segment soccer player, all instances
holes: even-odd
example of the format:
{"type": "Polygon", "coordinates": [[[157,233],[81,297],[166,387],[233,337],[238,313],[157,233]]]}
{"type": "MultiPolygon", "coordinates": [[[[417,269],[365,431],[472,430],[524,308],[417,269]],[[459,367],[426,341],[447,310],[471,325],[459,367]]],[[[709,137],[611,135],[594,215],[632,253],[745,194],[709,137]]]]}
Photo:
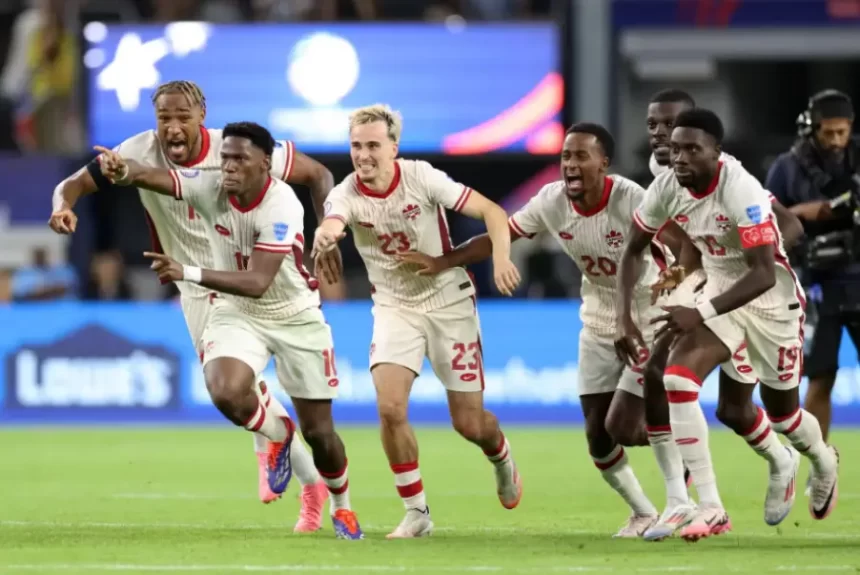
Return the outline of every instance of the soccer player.
{"type": "MultiPolygon", "coordinates": [[[[763,385],[761,395],[774,430],[785,435],[793,446],[811,460],[814,478],[810,512],[814,519],[824,519],[837,503],[838,454],[824,442],[816,419],[799,407],[798,391],[804,302],[801,291],[785,256],[781,234],[775,223],[769,193],[737,162],[720,161],[723,128],[718,116],[706,109],[689,109],[676,116],[670,146],[673,169],[661,175],[652,183],[636,213],[620,268],[619,352],[635,362],[642,339],[631,313],[638,279],[637,266],[641,254],[667,219],[675,221],[699,248],[707,281],[696,307],[670,306],[653,322],[665,322],[656,335],[676,334],[663,380],[668,394],[672,432],[701,498],[695,518],[681,529],[681,536],[691,541],[730,529],[730,521],[719,496],[708,447],[708,428],[698,400],[698,389],[709,372],[728,359],[745,340],[750,362],[763,385]]],[[[793,503],[797,464],[792,452],[784,448],[767,426],[755,439],[772,465],[765,505],[765,519],[774,525],[787,515],[793,503]]]]}
{"type": "MultiPolygon", "coordinates": [[[[523,207],[509,218],[511,241],[548,232],[582,271],[582,328],[579,339],[579,371],[577,381],[590,455],[605,481],[624,499],[631,509],[631,516],[615,537],[638,538],[657,520],[657,510],[642,490],[623,448],[609,428],[612,411],[620,427],[623,413],[636,415],[623,423],[640,433],[640,444],[648,445],[644,435],[641,374],[639,365],[627,366],[616,356],[614,348],[617,267],[634,210],[642,201],[644,190],[634,182],[617,175],[606,175],[614,153],[614,139],[604,127],[590,123],[578,123],[569,128],[564,139],[560,161],[561,179],[545,186],[523,207]]],[[[419,253],[406,254],[403,258],[420,266],[418,273],[425,276],[484,260],[491,255],[491,239],[485,234],[473,238],[450,253],[434,257],[419,253]]],[[[651,285],[658,278],[658,268],[649,253],[641,261],[641,276],[635,287],[636,316],[646,335],[652,331],[648,322],[660,311],[651,305],[651,285]]]]}
{"type": "MultiPolygon", "coordinates": [[[[222,130],[205,128],[206,100],[196,83],[175,80],[157,88],[152,97],[156,118],[156,129],[137,134],[116,147],[124,156],[149,166],[166,168],[187,167],[219,172],[222,130]]],[[[190,264],[209,268],[213,267],[211,249],[203,221],[191,206],[158,195],[140,192],[140,197],[145,210],[153,242],[153,251],[163,253],[190,264]]],[[[333,185],[332,175],[324,166],[294,149],[292,142],[280,141],[276,145],[272,158],[271,176],[287,181],[306,185],[311,189],[316,210],[321,217],[323,200],[333,185]]],[[[55,190],[50,225],[57,233],[73,233],[78,219],[72,210],[79,198],[96,191],[109,189],[111,184],[101,173],[98,160],[94,160],[59,184],[55,190]]],[[[321,527],[323,506],[328,493],[316,470],[309,452],[301,441],[296,441],[291,447],[291,462],[302,488],[302,508],[295,528],[297,532],[315,531],[321,527]]],[[[201,338],[211,309],[210,290],[188,282],[180,282],[179,287],[183,314],[195,348],[202,355],[201,338]]],[[[269,488],[267,477],[268,440],[261,433],[254,433],[254,441],[259,473],[258,490],[262,503],[268,503],[280,497],[269,488]]],[[[263,401],[274,414],[286,417],[288,413],[260,379],[259,390],[263,401]]],[[[329,262],[339,263],[339,252],[334,252],[329,262]]]]}
{"type": "MultiPolygon", "coordinates": [[[[644,534],[645,540],[662,540],[684,526],[695,515],[695,507],[689,498],[681,454],[672,437],[667,396],[662,382],[672,337],[664,337],[655,343],[644,370],[645,414],[649,441],[664,477],[667,490],[667,505],[658,522],[644,534]]],[[[746,357],[745,341],[720,368],[721,399],[717,409],[717,418],[746,440],[751,447],[771,463],[771,471],[778,474],[780,470],[769,457],[767,449],[758,439],[770,431],[770,422],[764,412],[752,402],[752,396],[757,379],[746,357]]],[[[655,177],[671,169],[670,138],[675,119],[682,111],[696,107],[693,98],[682,90],[670,89],[656,93],[649,103],[646,120],[652,154],[649,165],[655,177]]],[[[688,262],[668,267],[655,288],[659,291],[664,286],[679,286],[663,303],[667,305],[694,305],[696,294],[707,280],[700,262],[701,254],[693,247],[694,253],[688,252],[688,262]]],[[[666,222],[660,229],[650,247],[660,246],[667,263],[680,263],[681,246],[691,247],[685,235],[676,222],[666,222]]],[[[774,213],[786,247],[793,245],[803,234],[802,224],[770,195],[774,213]]],[[[722,162],[737,161],[723,151],[720,156],[722,162]]],[[[770,524],[780,519],[780,515],[773,515],[767,520],[770,524]]]]}
{"type": "Polygon", "coordinates": [[[377,396],[382,443],[395,477],[395,484],[406,509],[405,517],[388,538],[410,538],[429,535],[433,528],[418,465],[418,446],[407,419],[408,396],[426,355],[446,390],[454,429],[467,440],[482,448],[495,470],[498,497],[505,508],[516,508],[522,495],[522,484],[507,441],[495,416],[483,407],[483,353],[473,285],[465,269],[453,269],[432,278],[417,277],[414,266],[400,260],[401,255],[415,249],[438,256],[452,248],[444,209],[451,209],[485,221],[493,243],[494,278],[503,293],[512,294],[520,278],[509,257],[510,242],[505,211],[467,186],[455,182],[426,162],[397,159],[401,128],[401,115],[382,104],[356,110],[350,117],[350,147],[355,171],[332,191],[326,205],[326,217],[314,235],[314,255],[320,257],[333,248],[349,226],[373,287],[374,327],[369,361],[377,396]]]}
{"type": "Polygon", "coordinates": [[[222,133],[220,173],[199,170],[150,168],[102,148],[101,170],[107,177],[121,185],[133,185],[184,201],[201,215],[214,254],[215,270],[179,263],[167,255],[147,252],[161,280],[193,283],[218,292],[203,337],[204,376],[216,407],[233,423],[264,434],[269,440],[269,484],[276,494],[284,491],[290,478],[289,450],[295,428],[290,419],[269,412],[254,392],[256,376],[274,356],[279,381],[292,399],[304,437],[312,449],[314,460],[332,497],[332,518],[338,538],[359,539],[363,536],[349,500],[346,452],[335,429],[330,407],[337,394],[337,380],[331,331],[320,309],[318,283],[302,265],[304,209],[290,187],[270,175],[275,143],[268,131],[255,123],[227,124],[222,133]]]}

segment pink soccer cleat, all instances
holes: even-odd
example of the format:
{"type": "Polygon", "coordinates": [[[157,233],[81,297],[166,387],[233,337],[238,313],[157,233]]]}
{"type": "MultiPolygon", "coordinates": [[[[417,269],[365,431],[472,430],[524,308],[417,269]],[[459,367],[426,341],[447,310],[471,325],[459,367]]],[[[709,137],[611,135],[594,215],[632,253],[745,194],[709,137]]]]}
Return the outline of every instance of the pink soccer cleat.
{"type": "Polygon", "coordinates": [[[711,507],[700,507],[691,521],[681,529],[680,536],[685,540],[689,542],[695,542],[701,539],[716,535],[724,534],[731,530],[731,522],[725,510],[721,508],[711,507]]]}
{"type": "Polygon", "coordinates": [[[322,480],[314,484],[303,486],[301,497],[301,508],[299,518],[294,528],[294,533],[311,533],[320,530],[322,526],[322,512],[326,501],[329,495],[328,489],[326,485],[322,480]]]}
{"type": "Polygon", "coordinates": [[[268,471],[267,464],[268,452],[259,453],[256,453],[258,464],[258,494],[260,499],[263,504],[268,504],[279,499],[281,495],[274,493],[271,489],[268,482],[268,471]]]}

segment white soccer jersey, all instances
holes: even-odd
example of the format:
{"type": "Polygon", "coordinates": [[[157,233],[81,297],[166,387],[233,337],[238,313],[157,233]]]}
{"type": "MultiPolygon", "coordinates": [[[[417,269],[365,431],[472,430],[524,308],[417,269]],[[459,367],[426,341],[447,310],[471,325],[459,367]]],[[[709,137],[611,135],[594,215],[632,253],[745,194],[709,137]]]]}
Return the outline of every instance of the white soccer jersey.
{"type": "Polygon", "coordinates": [[[270,320],[286,319],[307,309],[319,306],[318,282],[303,265],[304,242],[303,233],[304,212],[301,203],[289,185],[277,179],[269,178],[255,201],[247,207],[241,207],[234,198],[221,190],[220,173],[189,169],[170,171],[174,179],[174,194],[177,200],[183,200],[199,214],[214,257],[214,269],[228,271],[241,271],[246,269],[252,251],[257,250],[284,254],[285,258],[271,285],[260,299],[223,294],[243,313],[259,319],[270,320]]]}
{"type": "Polygon", "coordinates": [[[472,192],[470,187],[452,181],[445,173],[433,168],[428,162],[398,159],[395,164],[395,175],[389,189],[384,192],[373,191],[362,183],[354,172],[332,190],[326,202],[326,217],[339,219],[352,229],[356,246],[365,264],[372,287],[373,301],[379,304],[405,307],[426,311],[443,307],[474,295],[474,286],[464,268],[449,269],[435,276],[419,277],[413,265],[402,263],[396,259],[397,254],[409,251],[418,251],[433,256],[439,256],[452,250],[445,209],[460,210],[472,192]]]}
{"type": "MultiPolygon", "coordinates": [[[[145,209],[154,251],[163,253],[183,263],[208,268],[213,267],[210,243],[203,223],[192,206],[146,190],[140,190],[140,198],[145,209]]],[[[181,167],[170,161],[164,153],[154,129],[136,135],[126,140],[114,149],[122,156],[136,161],[146,166],[168,169],[181,167]]],[[[222,139],[222,129],[201,129],[202,147],[198,156],[183,167],[220,172],[220,150],[222,139]]],[[[285,181],[289,177],[294,161],[294,148],[291,141],[278,141],[272,157],[272,176],[285,181]]],[[[198,285],[182,282],[177,285],[182,294],[188,296],[205,296],[212,292],[198,285]]]]}
{"type": "Polygon", "coordinates": [[[739,162],[720,162],[718,171],[708,189],[701,196],[679,185],[672,170],[657,177],[646,192],[645,200],[635,213],[635,220],[638,226],[649,233],[655,233],[669,218],[679,225],[702,253],[703,268],[708,278],[706,292],[715,295],[725,292],[749,269],[744,256],[744,248],[773,244],[776,263],[776,285],[771,289],[748,304],[748,308],[762,317],[774,319],[788,319],[799,316],[803,310],[802,292],[785,253],[781,236],[771,207],[772,197],[739,162]]]}
{"type": "MultiPolygon", "coordinates": [[[[617,271],[624,249],[625,237],[632,223],[634,210],[641,202],[645,192],[637,183],[617,175],[605,178],[603,195],[599,204],[590,211],[583,211],[567,197],[564,181],[553,182],[545,186],[522,208],[509,218],[510,227],[517,235],[530,238],[541,232],[549,232],[582,272],[582,298],[581,317],[583,324],[599,335],[606,336],[614,335],[617,323],[617,271]]],[[[639,321],[643,319],[641,315],[650,305],[651,291],[649,286],[658,279],[659,270],[650,254],[645,254],[644,268],[634,291],[635,312],[639,321]]]]}

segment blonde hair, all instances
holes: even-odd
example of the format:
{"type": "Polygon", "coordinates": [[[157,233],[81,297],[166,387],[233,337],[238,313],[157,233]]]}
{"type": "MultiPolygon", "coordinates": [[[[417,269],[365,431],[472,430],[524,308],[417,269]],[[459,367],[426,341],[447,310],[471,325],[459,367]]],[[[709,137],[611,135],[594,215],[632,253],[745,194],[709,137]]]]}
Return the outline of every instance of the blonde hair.
{"type": "Polygon", "coordinates": [[[158,98],[164,94],[180,94],[184,96],[192,106],[197,105],[205,111],[206,107],[206,100],[200,87],[194,82],[182,80],[166,82],[158,86],[152,96],[152,103],[155,104],[158,98]]]}
{"type": "Polygon", "coordinates": [[[375,104],[354,110],[349,117],[349,125],[351,130],[355,126],[368,124],[379,121],[386,123],[388,137],[395,143],[399,143],[402,130],[402,118],[401,114],[385,104],[375,104]]]}

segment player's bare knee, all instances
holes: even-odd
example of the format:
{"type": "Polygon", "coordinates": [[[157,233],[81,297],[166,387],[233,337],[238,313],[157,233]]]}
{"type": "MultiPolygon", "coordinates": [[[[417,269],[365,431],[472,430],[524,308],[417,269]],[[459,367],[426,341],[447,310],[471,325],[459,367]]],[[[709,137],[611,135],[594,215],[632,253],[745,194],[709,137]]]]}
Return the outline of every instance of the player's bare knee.
{"type": "Polygon", "coordinates": [[[735,405],[720,398],[716,411],[716,416],[719,421],[731,429],[737,430],[744,426],[745,419],[747,418],[747,408],[735,405]]]}
{"type": "Polygon", "coordinates": [[[336,436],[334,428],[331,422],[322,421],[320,422],[315,421],[313,422],[305,422],[301,429],[303,437],[313,451],[327,451],[327,447],[333,443],[336,436]]]}
{"type": "Polygon", "coordinates": [[[408,406],[407,402],[395,397],[379,396],[377,401],[378,405],[378,412],[380,420],[380,424],[385,428],[395,428],[408,424],[408,406]]]}
{"type": "Polygon", "coordinates": [[[618,443],[625,447],[634,445],[636,438],[635,439],[636,426],[619,410],[613,410],[607,415],[604,427],[607,433],[618,443]]]}

